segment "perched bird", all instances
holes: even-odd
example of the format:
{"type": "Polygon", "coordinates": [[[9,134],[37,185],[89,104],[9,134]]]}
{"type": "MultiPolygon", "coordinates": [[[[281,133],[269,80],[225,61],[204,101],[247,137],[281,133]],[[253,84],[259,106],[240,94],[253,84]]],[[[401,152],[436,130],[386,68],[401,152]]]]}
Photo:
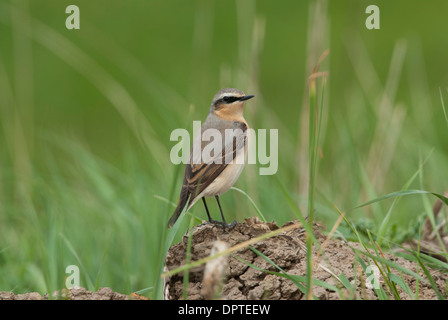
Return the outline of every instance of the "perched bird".
{"type": "Polygon", "coordinates": [[[199,199],[203,201],[209,222],[230,228],[236,226],[236,220],[231,224],[226,223],[219,200],[219,196],[229,190],[241,174],[247,154],[248,137],[247,132],[249,127],[243,116],[244,102],[254,97],[253,95],[246,95],[239,89],[227,88],[219,91],[214,97],[208,115],[199,132],[194,139],[189,161],[186,165],[183,182],[177,207],[168,223],[168,227],[172,227],[179,217],[185,207],[187,212],[199,199]],[[212,220],[204,197],[216,197],[223,222],[212,220]],[[219,148],[220,152],[209,156],[205,151],[213,149],[210,146],[219,148]],[[214,133],[212,141],[207,141],[204,137],[208,131],[214,133]],[[233,133],[229,140],[229,132],[233,133]],[[218,132],[219,139],[215,137],[218,132]]]}

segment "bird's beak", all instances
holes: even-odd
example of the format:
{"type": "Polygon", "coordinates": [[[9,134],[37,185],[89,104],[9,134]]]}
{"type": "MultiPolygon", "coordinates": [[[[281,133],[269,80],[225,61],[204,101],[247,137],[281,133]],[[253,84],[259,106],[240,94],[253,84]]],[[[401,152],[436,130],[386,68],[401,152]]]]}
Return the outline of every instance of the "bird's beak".
{"type": "Polygon", "coordinates": [[[244,96],[240,98],[239,97],[239,101],[243,101],[248,100],[254,97],[254,95],[247,95],[245,96],[244,96]]]}

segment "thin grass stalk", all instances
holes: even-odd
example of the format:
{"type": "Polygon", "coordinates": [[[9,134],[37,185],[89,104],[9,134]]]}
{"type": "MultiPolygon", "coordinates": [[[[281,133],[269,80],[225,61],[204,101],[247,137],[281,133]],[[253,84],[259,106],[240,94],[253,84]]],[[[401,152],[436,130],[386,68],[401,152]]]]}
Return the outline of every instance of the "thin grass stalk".
{"type": "MultiPolygon", "coordinates": [[[[325,80],[323,81],[321,91],[322,89],[322,98],[320,102],[320,109],[315,107],[317,104],[316,99],[316,78],[323,76],[325,78],[326,73],[318,72],[319,65],[328,53],[327,49],[321,56],[317,64],[314,69],[312,74],[309,78],[309,128],[309,172],[308,195],[308,223],[312,230],[314,219],[314,204],[315,182],[317,167],[317,161],[319,149],[320,126],[320,122],[323,103],[323,99],[325,84],[325,80]]],[[[307,231],[306,243],[307,249],[307,298],[312,300],[312,248],[313,242],[307,231]]]]}
{"type": "MultiPolygon", "coordinates": [[[[193,229],[195,220],[193,216],[191,216],[190,221],[189,230],[189,234],[187,243],[187,247],[185,259],[185,263],[188,264],[191,262],[191,253],[192,241],[193,229]]],[[[188,300],[188,292],[189,274],[189,270],[184,271],[183,280],[183,291],[182,295],[184,300],[188,300]]]]}

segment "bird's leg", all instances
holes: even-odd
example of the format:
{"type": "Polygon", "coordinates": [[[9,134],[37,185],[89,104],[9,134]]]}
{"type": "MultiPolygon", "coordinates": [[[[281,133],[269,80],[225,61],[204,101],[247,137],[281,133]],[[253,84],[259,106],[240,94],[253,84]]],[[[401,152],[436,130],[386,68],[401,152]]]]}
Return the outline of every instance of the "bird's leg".
{"type": "Polygon", "coordinates": [[[217,225],[221,225],[222,223],[213,219],[212,219],[210,214],[204,197],[202,199],[205,207],[208,218],[210,223],[217,225]]]}
{"type": "Polygon", "coordinates": [[[227,224],[225,220],[221,206],[219,201],[219,197],[217,194],[215,197],[217,201],[220,211],[222,219],[222,226],[223,228],[228,227],[226,228],[232,229],[237,223],[237,221],[236,220],[231,223],[232,224],[227,224]]]}
{"type": "Polygon", "coordinates": [[[204,197],[202,197],[202,198],[206,211],[209,221],[210,222],[214,223],[215,222],[211,217],[209,213],[209,211],[204,197]]]}

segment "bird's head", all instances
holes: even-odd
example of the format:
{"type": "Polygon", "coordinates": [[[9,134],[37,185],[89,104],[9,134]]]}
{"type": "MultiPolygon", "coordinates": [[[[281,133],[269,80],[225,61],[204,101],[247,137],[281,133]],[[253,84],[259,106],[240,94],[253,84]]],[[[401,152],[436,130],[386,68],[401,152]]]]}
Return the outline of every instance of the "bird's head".
{"type": "Polygon", "coordinates": [[[246,95],[241,91],[237,89],[231,88],[227,88],[219,91],[214,97],[211,106],[210,111],[216,115],[222,118],[230,120],[234,120],[237,118],[242,117],[243,114],[244,102],[254,97],[254,95],[246,95]]]}

